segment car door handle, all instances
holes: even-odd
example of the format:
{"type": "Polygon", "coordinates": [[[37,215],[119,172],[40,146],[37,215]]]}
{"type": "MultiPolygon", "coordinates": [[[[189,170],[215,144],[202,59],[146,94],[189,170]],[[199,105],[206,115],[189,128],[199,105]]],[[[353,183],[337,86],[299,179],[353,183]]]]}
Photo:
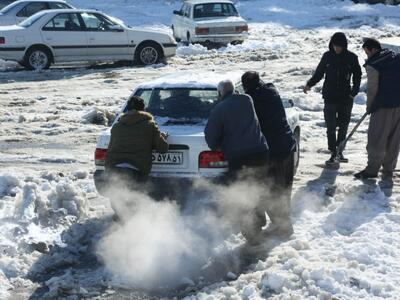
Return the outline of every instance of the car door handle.
{"type": "Polygon", "coordinates": [[[95,41],[95,38],[89,38],[90,41],[95,41]]]}
{"type": "Polygon", "coordinates": [[[47,37],[46,40],[50,41],[53,40],[51,37],[47,37]]]}

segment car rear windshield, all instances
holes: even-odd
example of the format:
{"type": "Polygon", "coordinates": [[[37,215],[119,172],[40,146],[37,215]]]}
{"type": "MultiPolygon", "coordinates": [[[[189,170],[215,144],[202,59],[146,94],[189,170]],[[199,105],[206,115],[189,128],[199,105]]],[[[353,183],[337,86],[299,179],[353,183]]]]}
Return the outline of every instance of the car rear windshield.
{"type": "Polygon", "coordinates": [[[146,105],[146,110],[155,116],[168,118],[167,123],[173,124],[188,123],[199,123],[203,120],[208,119],[210,112],[215,105],[218,98],[218,94],[216,89],[203,89],[181,88],[174,88],[172,89],[140,89],[135,94],[143,99],[146,105]]]}
{"type": "Polygon", "coordinates": [[[0,13],[5,14],[7,13],[16,6],[20,4],[19,2],[11,1],[1,1],[0,3],[0,7],[4,7],[0,10],[0,13]]]}
{"type": "Polygon", "coordinates": [[[27,28],[34,24],[36,22],[46,14],[46,12],[39,12],[28,18],[19,24],[18,24],[19,26],[27,28]]]}
{"type": "Polygon", "coordinates": [[[203,4],[199,4],[194,6],[193,18],[195,19],[200,18],[221,17],[238,16],[238,13],[236,9],[232,4],[228,3],[207,3],[203,4]]]}

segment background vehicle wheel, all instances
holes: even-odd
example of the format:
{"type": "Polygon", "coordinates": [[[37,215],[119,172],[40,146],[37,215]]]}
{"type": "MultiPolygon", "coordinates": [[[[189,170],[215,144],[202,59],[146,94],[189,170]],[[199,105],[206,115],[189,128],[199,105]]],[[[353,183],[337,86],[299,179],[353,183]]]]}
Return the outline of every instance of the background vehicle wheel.
{"type": "Polygon", "coordinates": [[[179,42],[182,40],[176,36],[178,35],[176,35],[174,27],[172,25],[173,36],[176,41],[179,42]]]}
{"type": "Polygon", "coordinates": [[[296,143],[296,151],[292,154],[294,155],[293,160],[294,175],[295,174],[296,174],[298,166],[299,166],[300,156],[300,130],[298,129],[296,130],[295,131],[294,136],[296,143]]]}
{"type": "Polygon", "coordinates": [[[188,47],[191,43],[192,45],[191,36],[190,38],[190,34],[191,33],[187,32],[186,39],[186,44],[188,47]]]}
{"type": "Polygon", "coordinates": [[[163,54],[162,50],[160,46],[154,42],[148,42],[140,45],[136,51],[135,56],[135,60],[139,63],[143,65],[148,65],[155,64],[159,62],[163,56],[163,54]]]}
{"type": "Polygon", "coordinates": [[[50,66],[52,61],[52,57],[50,52],[46,49],[42,48],[33,48],[28,51],[26,55],[24,64],[28,69],[33,70],[39,70],[48,69],[50,66]]]}

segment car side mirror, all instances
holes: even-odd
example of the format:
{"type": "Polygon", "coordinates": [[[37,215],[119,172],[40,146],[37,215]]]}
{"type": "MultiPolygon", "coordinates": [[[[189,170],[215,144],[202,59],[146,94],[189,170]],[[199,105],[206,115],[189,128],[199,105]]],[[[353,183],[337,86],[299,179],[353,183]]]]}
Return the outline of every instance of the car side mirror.
{"type": "Polygon", "coordinates": [[[111,31],[118,32],[124,32],[124,30],[122,26],[118,24],[113,25],[109,26],[109,28],[111,31]]]}
{"type": "Polygon", "coordinates": [[[180,15],[181,17],[182,13],[183,12],[176,10],[175,11],[174,9],[173,14],[178,15],[180,15]]]}

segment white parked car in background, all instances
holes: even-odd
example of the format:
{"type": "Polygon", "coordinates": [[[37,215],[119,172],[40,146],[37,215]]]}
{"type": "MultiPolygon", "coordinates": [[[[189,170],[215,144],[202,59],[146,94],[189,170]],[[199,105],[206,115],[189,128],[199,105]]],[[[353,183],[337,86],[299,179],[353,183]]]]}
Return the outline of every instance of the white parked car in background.
{"type": "MultiPolygon", "coordinates": [[[[168,133],[169,151],[165,154],[153,153],[153,164],[150,176],[151,180],[164,187],[174,187],[177,191],[176,184],[182,183],[186,184],[195,178],[207,177],[214,179],[220,179],[225,175],[228,166],[221,151],[211,151],[207,145],[204,135],[204,130],[208,117],[218,98],[217,85],[222,80],[231,79],[234,83],[237,91],[243,93],[241,82],[241,73],[236,72],[230,73],[199,72],[195,74],[184,71],[164,76],[152,82],[141,84],[134,90],[133,95],[143,98],[146,105],[146,110],[153,115],[161,130],[168,133]]],[[[106,184],[105,171],[105,163],[110,137],[110,128],[100,134],[95,152],[95,160],[96,170],[94,174],[95,185],[100,193],[106,184]]],[[[284,101],[289,124],[296,137],[297,145],[297,150],[294,154],[294,170],[296,170],[299,162],[299,153],[300,129],[298,113],[293,108],[293,101],[284,101]]],[[[125,104],[120,112],[125,112],[125,104]]]]}
{"type": "Polygon", "coordinates": [[[49,10],[40,12],[36,14],[17,25],[0,27],[0,59],[17,61],[28,68],[37,70],[50,68],[51,63],[81,61],[109,61],[134,60],[141,64],[149,65],[157,63],[164,58],[175,55],[177,45],[173,37],[168,34],[154,31],[136,29],[128,27],[118,20],[94,10],[84,10],[68,9],[66,10],[49,10]]]}
{"type": "Polygon", "coordinates": [[[61,0],[47,0],[43,1],[37,0],[20,0],[13,3],[3,8],[0,12],[0,26],[11,25],[17,24],[21,22],[40,11],[52,9],[70,9],[74,7],[61,0]]]}
{"type": "Polygon", "coordinates": [[[181,9],[174,12],[172,19],[172,26],[173,34],[176,40],[188,43],[208,43],[229,44],[242,43],[248,36],[248,27],[247,23],[239,14],[233,3],[227,0],[190,0],[184,2],[181,9]]]}

